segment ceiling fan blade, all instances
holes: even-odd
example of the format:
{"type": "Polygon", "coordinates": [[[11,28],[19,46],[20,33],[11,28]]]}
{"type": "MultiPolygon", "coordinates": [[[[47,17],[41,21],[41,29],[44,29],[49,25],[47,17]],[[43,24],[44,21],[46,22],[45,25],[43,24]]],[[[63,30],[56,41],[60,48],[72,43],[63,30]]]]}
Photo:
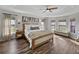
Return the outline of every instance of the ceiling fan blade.
{"type": "Polygon", "coordinates": [[[56,7],[52,8],[49,9],[59,9],[56,7]]]}
{"type": "Polygon", "coordinates": [[[46,12],[48,10],[46,10],[42,12],[42,14],[46,12]]]}
{"type": "Polygon", "coordinates": [[[48,10],[51,12],[52,12],[52,10],[48,10]]]}

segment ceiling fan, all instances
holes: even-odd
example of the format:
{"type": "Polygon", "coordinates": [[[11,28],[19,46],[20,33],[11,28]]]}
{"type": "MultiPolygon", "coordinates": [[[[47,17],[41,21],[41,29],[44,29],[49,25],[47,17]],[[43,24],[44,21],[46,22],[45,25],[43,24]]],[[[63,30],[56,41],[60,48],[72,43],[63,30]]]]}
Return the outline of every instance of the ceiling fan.
{"type": "Polygon", "coordinates": [[[59,8],[57,7],[52,5],[49,5],[45,7],[47,8],[42,12],[45,13],[47,11],[52,12],[54,12],[52,11],[59,8]]]}

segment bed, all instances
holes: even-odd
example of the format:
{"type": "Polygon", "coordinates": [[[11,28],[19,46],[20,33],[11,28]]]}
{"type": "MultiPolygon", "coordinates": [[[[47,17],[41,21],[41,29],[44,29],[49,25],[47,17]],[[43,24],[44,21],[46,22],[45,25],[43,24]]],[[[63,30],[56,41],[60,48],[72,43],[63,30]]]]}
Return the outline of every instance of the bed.
{"type": "Polygon", "coordinates": [[[31,25],[32,26],[25,25],[24,34],[27,40],[30,44],[30,46],[29,47],[33,49],[34,49],[39,46],[40,46],[45,43],[50,41],[51,40],[53,42],[52,38],[53,40],[53,33],[49,31],[40,30],[39,26],[37,24],[36,26],[34,25],[35,26],[31,25]]]}
{"type": "Polygon", "coordinates": [[[35,32],[30,32],[29,34],[25,33],[25,36],[30,44],[30,48],[34,49],[39,46],[45,43],[50,41],[51,39],[53,43],[53,33],[45,31],[37,31],[35,32]]]}

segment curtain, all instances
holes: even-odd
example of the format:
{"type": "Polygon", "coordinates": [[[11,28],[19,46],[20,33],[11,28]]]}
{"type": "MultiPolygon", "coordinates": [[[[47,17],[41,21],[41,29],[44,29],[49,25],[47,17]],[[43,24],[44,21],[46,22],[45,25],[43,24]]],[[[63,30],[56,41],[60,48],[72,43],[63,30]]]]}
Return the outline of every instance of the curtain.
{"type": "Polygon", "coordinates": [[[62,21],[62,20],[59,22],[58,23],[59,27],[59,31],[67,33],[67,25],[65,20],[62,21]]]}
{"type": "Polygon", "coordinates": [[[5,34],[4,32],[5,36],[10,35],[10,29],[9,29],[11,24],[10,23],[11,16],[9,15],[5,15],[5,29],[4,27],[5,31],[4,29],[5,34]]]}
{"type": "Polygon", "coordinates": [[[1,15],[0,22],[0,37],[1,39],[0,40],[7,39],[8,39],[9,33],[9,28],[10,20],[9,22],[10,18],[10,15],[5,14],[1,14],[0,17],[1,15]]]}
{"type": "Polygon", "coordinates": [[[75,20],[73,21],[74,20],[70,21],[71,23],[70,27],[70,31],[73,33],[75,33],[75,20]]]}
{"type": "Polygon", "coordinates": [[[4,13],[4,18],[2,22],[3,22],[2,24],[3,28],[2,26],[2,32],[3,36],[2,34],[3,38],[4,39],[10,39],[10,27],[11,23],[10,25],[11,20],[10,22],[11,18],[11,15],[5,14],[4,13]]]}

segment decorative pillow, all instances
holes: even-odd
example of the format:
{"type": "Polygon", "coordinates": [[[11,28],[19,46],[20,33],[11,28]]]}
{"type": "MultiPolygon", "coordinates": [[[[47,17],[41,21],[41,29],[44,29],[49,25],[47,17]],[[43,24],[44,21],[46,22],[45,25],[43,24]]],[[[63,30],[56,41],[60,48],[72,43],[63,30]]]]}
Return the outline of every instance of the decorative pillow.
{"type": "Polygon", "coordinates": [[[30,27],[30,30],[40,30],[40,28],[38,27],[30,27]]]}

